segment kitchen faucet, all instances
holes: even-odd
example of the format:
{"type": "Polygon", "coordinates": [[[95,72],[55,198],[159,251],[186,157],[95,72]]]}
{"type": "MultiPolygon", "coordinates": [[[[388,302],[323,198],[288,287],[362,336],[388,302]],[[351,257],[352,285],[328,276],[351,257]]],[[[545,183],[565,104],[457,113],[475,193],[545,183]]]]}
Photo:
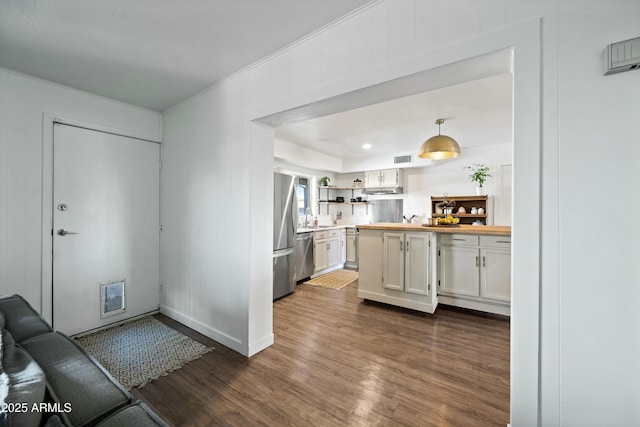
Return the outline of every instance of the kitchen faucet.
{"type": "Polygon", "coordinates": [[[305,211],[305,219],[304,226],[306,229],[309,225],[308,220],[309,215],[311,215],[311,210],[308,206],[305,211]]]}

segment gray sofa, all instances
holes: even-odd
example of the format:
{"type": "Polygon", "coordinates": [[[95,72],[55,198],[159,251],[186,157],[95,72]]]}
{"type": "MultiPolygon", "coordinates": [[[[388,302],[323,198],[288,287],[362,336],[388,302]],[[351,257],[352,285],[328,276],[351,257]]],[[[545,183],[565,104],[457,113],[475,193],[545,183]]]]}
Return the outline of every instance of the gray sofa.
{"type": "Polygon", "coordinates": [[[62,333],[53,331],[47,322],[19,294],[0,299],[0,328],[2,336],[0,351],[0,426],[100,426],[104,427],[125,426],[165,426],[168,425],[140,401],[133,401],[132,397],[98,362],[71,339],[62,333]]]}

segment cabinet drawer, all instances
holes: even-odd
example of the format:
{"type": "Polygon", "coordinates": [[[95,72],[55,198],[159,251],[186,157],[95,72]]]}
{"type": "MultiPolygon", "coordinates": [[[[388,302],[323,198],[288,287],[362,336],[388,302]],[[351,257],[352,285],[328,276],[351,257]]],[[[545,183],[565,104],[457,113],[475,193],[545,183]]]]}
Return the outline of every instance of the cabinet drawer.
{"type": "Polygon", "coordinates": [[[356,234],[356,230],[351,228],[350,228],[346,230],[347,235],[354,235],[356,234]]]}
{"type": "Polygon", "coordinates": [[[488,246],[489,247],[494,247],[511,248],[511,236],[485,236],[480,236],[480,245],[484,247],[488,246]]]}
{"type": "Polygon", "coordinates": [[[318,240],[325,239],[329,236],[328,231],[315,231],[313,235],[314,236],[314,240],[318,240]]]}
{"type": "Polygon", "coordinates": [[[478,246],[479,240],[479,235],[457,234],[441,234],[439,238],[441,244],[451,245],[478,246]]]}
{"type": "Polygon", "coordinates": [[[339,237],[340,235],[340,230],[338,229],[330,229],[332,230],[328,230],[328,236],[331,237],[339,237]]]}

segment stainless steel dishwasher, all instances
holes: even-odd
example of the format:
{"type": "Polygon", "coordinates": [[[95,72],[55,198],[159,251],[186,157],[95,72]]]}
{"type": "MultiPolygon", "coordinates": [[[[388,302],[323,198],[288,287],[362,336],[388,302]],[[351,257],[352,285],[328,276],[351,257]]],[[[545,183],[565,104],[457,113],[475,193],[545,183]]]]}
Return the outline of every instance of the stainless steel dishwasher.
{"type": "Polygon", "coordinates": [[[313,252],[313,232],[304,232],[297,234],[296,242],[296,253],[295,257],[296,261],[296,282],[309,277],[313,274],[314,269],[313,252]]]}

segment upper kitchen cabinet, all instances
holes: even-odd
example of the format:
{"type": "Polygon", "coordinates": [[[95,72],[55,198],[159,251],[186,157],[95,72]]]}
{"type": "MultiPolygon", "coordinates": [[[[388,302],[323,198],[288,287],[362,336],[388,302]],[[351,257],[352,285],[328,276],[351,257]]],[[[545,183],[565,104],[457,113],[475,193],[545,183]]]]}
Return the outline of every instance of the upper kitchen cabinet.
{"type": "Polygon", "coordinates": [[[398,187],[402,186],[402,169],[388,169],[386,170],[382,170],[366,171],[365,174],[365,181],[364,179],[365,188],[388,187],[398,187]]]}

